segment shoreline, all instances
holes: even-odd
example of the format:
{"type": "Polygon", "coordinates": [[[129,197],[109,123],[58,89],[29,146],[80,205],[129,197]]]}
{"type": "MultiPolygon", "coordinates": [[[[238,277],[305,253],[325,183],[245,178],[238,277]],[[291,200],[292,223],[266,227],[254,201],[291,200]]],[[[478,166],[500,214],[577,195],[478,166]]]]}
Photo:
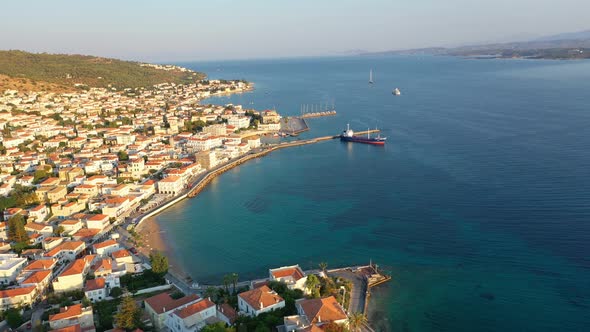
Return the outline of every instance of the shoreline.
{"type": "Polygon", "coordinates": [[[141,225],[136,228],[136,231],[139,235],[141,239],[142,245],[137,247],[137,251],[149,258],[150,253],[154,251],[158,251],[164,254],[168,258],[169,272],[170,273],[179,279],[185,281],[193,279],[181,263],[179,257],[175,254],[173,249],[168,244],[155,216],[147,218],[141,225]]]}
{"type": "MultiPolygon", "coordinates": [[[[179,257],[172,254],[171,248],[167,246],[163,237],[156,216],[181,201],[188,198],[193,198],[199,195],[204,188],[206,188],[213,179],[231,169],[251,160],[263,157],[274,151],[285,148],[318,143],[334,139],[340,136],[325,136],[314,138],[280,143],[264,149],[258,152],[246,154],[225,164],[216,167],[200,175],[199,179],[192,183],[188,191],[172,198],[165,204],[145,213],[136,219],[135,229],[142,239],[146,241],[139,250],[148,257],[151,250],[158,250],[166,253],[171,266],[173,262],[175,267],[170,269],[180,280],[193,280],[192,276],[189,274],[179,261],[179,257]]],[[[370,130],[366,132],[359,132],[359,134],[364,134],[368,132],[378,132],[378,130],[370,130]]]]}

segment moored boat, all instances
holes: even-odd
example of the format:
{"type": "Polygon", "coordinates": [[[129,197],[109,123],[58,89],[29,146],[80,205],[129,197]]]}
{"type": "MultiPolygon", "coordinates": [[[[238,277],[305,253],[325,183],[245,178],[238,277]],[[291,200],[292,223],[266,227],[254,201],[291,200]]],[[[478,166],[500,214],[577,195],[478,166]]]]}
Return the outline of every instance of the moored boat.
{"type": "Polygon", "coordinates": [[[380,137],[371,138],[369,132],[367,132],[367,137],[361,136],[355,136],[353,130],[350,129],[349,124],[347,124],[347,129],[343,131],[340,136],[340,140],[344,142],[353,142],[374,145],[385,145],[386,137],[380,137]]]}

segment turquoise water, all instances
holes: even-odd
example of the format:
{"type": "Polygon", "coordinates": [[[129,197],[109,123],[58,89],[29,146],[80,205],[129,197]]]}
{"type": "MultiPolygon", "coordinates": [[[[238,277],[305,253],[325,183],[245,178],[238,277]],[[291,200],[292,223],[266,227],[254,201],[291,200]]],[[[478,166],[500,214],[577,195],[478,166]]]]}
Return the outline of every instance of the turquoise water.
{"type": "Polygon", "coordinates": [[[168,242],[196,281],[219,283],[223,274],[237,271],[242,279],[266,275],[267,268],[298,263],[305,267],[316,267],[318,262],[327,261],[331,267],[366,263],[371,259],[393,274],[393,281],[376,290],[371,301],[373,321],[379,331],[559,330],[580,332],[590,325],[590,135],[590,62],[479,60],[441,57],[335,58],[180,64],[207,72],[211,78],[244,78],[257,84],[255,92],[210,99],[209,103],[238,103],[260,109],[275,107],[281,114],[298,114],[302,103],[336,103],[338,116],[309,120],[311,130],[302,137],[338,134],[348,122],[357,130],[378,126],[389,139],[385,148],[333,141],[278,151],[264,158],[242,165],[219,177],[195,199],[187,200],[157,216],[168,242]],[[374,70],[376,85],[367,85],[369,68],[374,70]],[[403,90],[400,98],[390,95],[394,86],[403,90]]]}

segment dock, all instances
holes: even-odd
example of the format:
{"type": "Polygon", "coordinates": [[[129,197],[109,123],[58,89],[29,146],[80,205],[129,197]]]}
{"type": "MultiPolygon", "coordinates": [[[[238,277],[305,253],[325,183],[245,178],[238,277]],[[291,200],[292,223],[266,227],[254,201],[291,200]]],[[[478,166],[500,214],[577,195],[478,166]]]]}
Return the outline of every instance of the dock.
{"type": "Polygon", "coordinates": [[[301,114],[301,118],[314,118],[328,116],[333,116],[337,114],[338,113],[334,110],[330,110],[328,111],[317,112],[309,113],[304,113],[302,116],[301,114]]]}

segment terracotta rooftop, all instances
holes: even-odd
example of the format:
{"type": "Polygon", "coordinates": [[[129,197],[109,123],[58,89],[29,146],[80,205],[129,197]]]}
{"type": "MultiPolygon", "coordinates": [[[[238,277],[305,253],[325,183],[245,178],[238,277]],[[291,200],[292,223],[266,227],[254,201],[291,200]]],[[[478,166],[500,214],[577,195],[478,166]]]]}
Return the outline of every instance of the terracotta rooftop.
{"type": "Polygon", "coordinates": [[[163,293],[150,297],[144,301],[157,313],[163,313],[167,311],[172,311],[179,307],[198,300],[200,298],[196,295],[190,295],[177,299],[172,299],[168,293],[163,293]]]}
{"type": "Polygon", "coordinates": [[[220,313],[222,314],[229,319],[230,323],[232,323],[233,324],[237,317],[237,313],[236,310],[227,303],[223,303],[219,308],[220,313]]]}
{"type": "Polygon", "coordinates": [[[96,263],[92,266],[92,270],[96,272],[100,270],[106,271],[111,270],[112,270],[112,262],[110,258],[105,258],[101,259],[96,263]]]}
{"type": "Polygon", "coordinates": [[[53,268],[55,265],[55,261],[52,259],[38,259],[40,260],[32,261],[29,265],[25,266],[25,271],[42,270],[47,270],[53,268]]]}
{"type": "Polygon", "coordinates": [[[46,256],[50,256],[51,257],[56,255],[61,251],[63,250],[74,251],[79,248],[79,247],[84,246],[84,242],[80,241],[67,241],[69,242],[64,242],[60,244],[56,247],[47,253],[46,256]]]}
{"type": "Polygon", "coordinates": [[[60,308],[60,312],[56,314],[52,315],[49,316],[49,321],[55,321],[64,319],[68,319],[79,316],[82,314],[82,305],[80,304],[74,304],[76,305],[69,306],[63,307],[65,308],[60,308]]]}
{"type": "Polygon", "coordinates": [[[16,288],[12,289],[0,290],[0,298],[13,298],[17,296],[28,294],[29,294],[35,290],[37,288],[34,286],[30,286],[28,287],[16,288]]]}
{"type": "Polygon", "coordinates": [[[297,301],[297,304],[301,306],[311,324],[314,324],[320,322],[328,322],[346,319],[347,316],[337,301],[332,295],[328,297],[319,299],[306,299],[297,301]]]}
{"type": "Polygon", "coordinates": [[[37,284],[47,279],[47,277],[51,274],[51,270],[42,270],[40,271],[36,271],[31,274],[31,275],[21,282],[21,284],[37,284]]]}
{"type": "Polygon", "coordinates": [[[197,302],[189,305],[182,309],[175,311],[176,315],[183,319],[187,317],[191,316],[204,310],[215,306],[215,304],[208,299],[204,299],[202,300],[197,302]]]}
{"type": "Polygon", "coordinates": [[[273,305],[280,302],[284,301],[283,298],[269,288],[268,286],[264,285],[264,286],[251,290],[241,293],[237,295],[250,305],[253,309],[259,310],[273,305]]]}
{"type": "Polygon", "coordinates": [[[291,277],[296,281],[304,277],[303,273],[299,267],[289,267],[285,268],[280,268],[275,270],[271,270],[272,275],[276,278],[282,278],[291,277]]]}
{"type": "Polygon", "coordinates": [[[131,256],[131,255],[126,249],[123,249],[116,251],[112,253],[112,257],[116,259],[118,258],[122,258],[131,256]]]}
{"type": "Polygon", "coordinates": [[[77,259],[69,265],[59,276],[60,277],[74,275],[81,274],[83,273],[86,266],[86,261],[83,259],[77,259]]]}
{"type": "Polygon", "coordinates": [[[105,248],[109,246],[118,245],[118,244],[115,240],[111,239],[104,241],[94,245],[95,246],[93,246],[95,250],[105,248]]]}
{"type": "Polygon", "coordinates": [[[98,278],[87,280],[85,287],[85,291],[91,291],[105,288],[106,282],[105,284],[105,279],[101,277],[98,278]]]}

